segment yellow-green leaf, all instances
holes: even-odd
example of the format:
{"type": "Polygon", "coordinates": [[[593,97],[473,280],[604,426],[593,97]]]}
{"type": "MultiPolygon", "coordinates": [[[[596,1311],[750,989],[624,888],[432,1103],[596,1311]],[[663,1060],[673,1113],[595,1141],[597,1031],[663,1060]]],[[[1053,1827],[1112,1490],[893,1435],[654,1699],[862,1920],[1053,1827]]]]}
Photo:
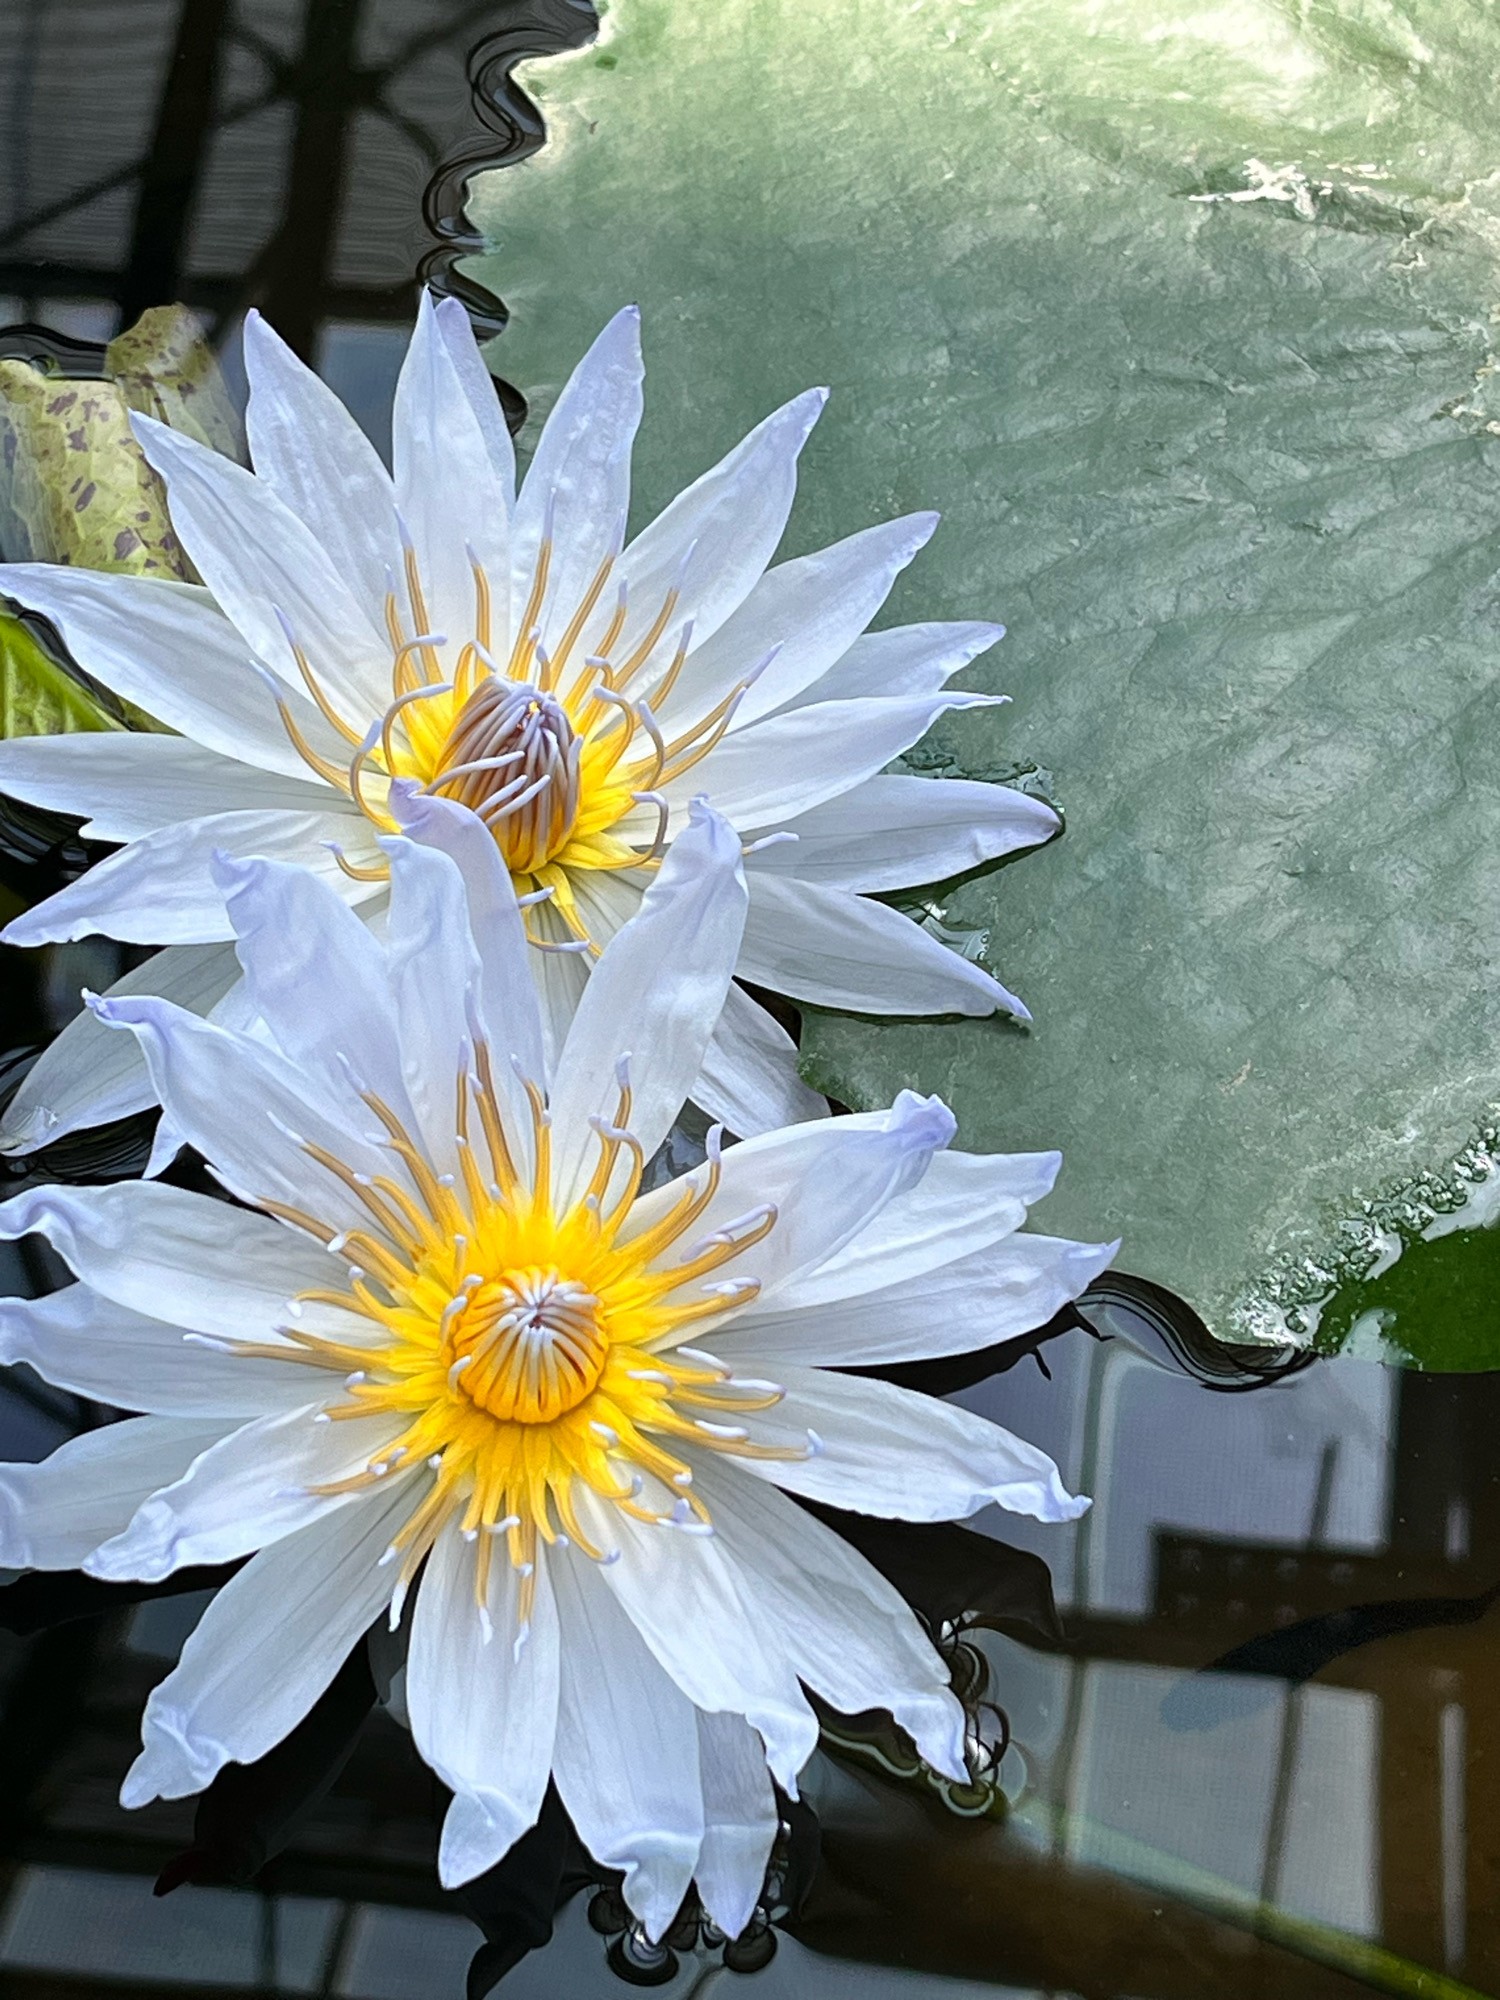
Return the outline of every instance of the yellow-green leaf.
{"type": "Polygon", "coordinates": [[[32,560],[53,561],[93,569],[189,580],[192,574],[170,525],[163,486],[145,460],[129,427],[129,406],[119,386],[111,382],[62,379],[41,374],[25,361],[0,360],[0,450],[8,475],[0,492],[0,540],[8,553],[32,560]]]}
{"type": "Polygon", "coordinates": [[[117,727],[74,677],[50,658],[29,628],[19,619],[0,612],[0,738],[107,730],[117,727]]]}
{"type": "Polygon", "coordinates": [[[215,354],[202,335],[193,314],[179,303],[150,308],[130,327],[110,342],[106,354],[107,370],[129,406],[226,455],[242,461],[245,456],[243,424],[227,392],[215,354]]]}

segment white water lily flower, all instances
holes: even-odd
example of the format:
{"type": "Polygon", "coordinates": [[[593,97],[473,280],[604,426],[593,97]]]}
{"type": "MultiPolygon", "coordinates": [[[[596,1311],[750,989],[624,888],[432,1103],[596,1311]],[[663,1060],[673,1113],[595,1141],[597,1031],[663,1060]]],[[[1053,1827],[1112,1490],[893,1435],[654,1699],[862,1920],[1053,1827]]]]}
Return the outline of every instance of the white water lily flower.
{"type": "Polygon", "coordinates": [[[791,1495],[912,1521],[967,1516],[992,1502],[1054,1522],[1081,1512],[1043,1453],[963,1409],[838,1369],[962,1350],[1036,1327],[1098,1274],[1112,1251],[1017,1232],[1058,1168],[1056,1154],[985,1158],[945,1152],[954,1124],[941,1102],[906,1093],[886,1112],[815,1121],[722,1148],[685,1177],[642,1193],[642,1175],[692,1084],[732,975],[748,902],[736,832],[699,806],[629,922],[605,949],[554,1063],[547,1058],[521,918],[497,849],[473,816],[435,806],[451,850],[393,838],[389,923],[382,941],[306,870],[225,859],[219,869],[259,1027],[248,1036],[151,997],[96,1001],[103,1019],[138,1036],[168,1114],[246,1209],[154,1182],[30,1189],[0,1209],[0,1236],[44,1233],[79,1281],[40,1302],[5,1302],[0,1355],[78,1393],[148,1414],[75,1438],[42,1463],[0,1469],[0,1562],[136,1580],[252,1557],[221,1589],[145,1712],[144,1750],[123,1785],[127,1805],[197,1792],[228,1762],[258,1759],[297,1723],[374,1620],[396,1617],[413,1586],[406,1692],[417,1747],[456,1796],[441,1838],[442,1878],[458,1884],[493,1864],[535,1819],[550,1775],[592,1853],[623,1872],[629,1905],[659,1933],[694,1875],[714,1920],[734,1934],[753,1910],[776,1823],[771,1777],[790,1790],[818,1735],[804,1687],[842,1711],[889,1708],[936,1767],[961,1775],[962,1717],[941,1662],[897,1593],[791,1495]]]}
{"type": "MultiPolygon", "coordinates": [[[[229,927],[210,863],[216,851],[302,862],[370,917],[385,907],[393,777],[462,803],[488,826],[522,893],[543,892],[527,923],[554,951],[537,956],[554,1041],[577,1003],[591,954],[630,916],[693,795],[706,794],[751,844],[776,831],[798,839],[754,851],[740,977],[795,999],[877,1014],[1026,1012],[994,979],[868,893],[937,880],[1048,837],[1059,823],[1045,803],[1003,786],[883,773],[941,712],[987,700],[944,684],[1001,634],[994,624],[927,624],[865,634],[896,576],[931,535],[937,517],[913,514],[767,571],[792,505],[797,455],[825,399],[810,391],[776,412],[627,545],[630,452],[642,404],[638,313],[625,310],[606,327],[559,396],[516,496],[511,443],[462,307],[425,300],[394,399],[394,479],[334,395],[252,313],[244,333],[254,474],[157,423],[135,419],[145,453],[167,483],[174,527],[208,588],[40,565],[0,567],[0,590],[53,620],[82,667],[180,733],[71,735],[0,744],[0,790],[87,819],[87,832],[124,849],[10,925],[7,940],[29,945],[99,933],[172,950],[116,989],[164,994],[201,1013],[216,1007],[236,976],[229,927]]],[[[84,1016],[39,1062],[8,1112],[0,1141],[18,1151],[151,1102],[142,1067],[84,1016]]],[[[736,985],[694,1097],[742,1134],[820,1114],[782,1028],[736,985]]]]}

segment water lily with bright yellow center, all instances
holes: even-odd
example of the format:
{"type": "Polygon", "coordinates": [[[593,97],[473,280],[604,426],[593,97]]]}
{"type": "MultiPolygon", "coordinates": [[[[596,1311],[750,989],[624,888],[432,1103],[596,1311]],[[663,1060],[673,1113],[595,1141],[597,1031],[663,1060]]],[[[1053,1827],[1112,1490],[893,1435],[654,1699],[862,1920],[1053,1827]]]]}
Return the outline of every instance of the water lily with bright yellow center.
{"type": "MultiPolygon", "coordinates": [[[[1055,833],[1058,818],[1044,802],[999,785],[891,774],[887,768],[942,712],[987,701],[946,684],[1002,631],[978,621],[866,630],[897,576],[934,531],[935,515],[912,514],[768,569],[792,507],[798,455],[825,397],[809,390],[776,411],[633,538],[627,534],[631,449],[643,403],[638,314],[626,309],[605,328],[557,397],[518,491],[508,431],[461,306],[425,300],[394,399],[392,474],[336,399],[252,313],[244,331],[253,473],[144,418],[136,426],[205,589],[44,565],[0,567],[0,590],[54,620],[82,667],[178,733],[69,735],[0,745],[0,790],[88,818],[88,832],[123,849],[10,925],[7,940],[30,945],[94,932],[169,948],[149,972],[150,989],[217,1019],[237,1019],[236,964],[211,858],[217,851],[301,862],[376,922],[389,892],[382,837],[405,822],[402,792],[459,803],[488,829],[528,907],[551,1042],[558,1044],[599,951],[635,910],[695,794],[707,795],[743,837],[750,899],[738,975],[797,1001],[895,1015],[1026,1011],[996,979],[875,896],[952,875],[1055,833]]],[[[0,1146],[19,1151],[151,1101],[144,1067],[86,1015],[45,1053],[0,1121],[0,1146]]],[[[736,983],[693,1090],[696,1102],[741,1135],[820,1115],[784,1028],[736,983]]]]}
{"type": "Polygon", "coordinates": [[[559,1050],[547,1053],[520,910],[496,844],[471,812],[430,799],[420,837],[391,838],[389,919],[379,937],[324,883],[284,863],[220,861],[254,1032],[218,1026],[157,997],[97,1001],[104,1021],[139,1038],[169,1117],[243,1207],[156,1183],[27,1189],[0,1210],[0,1236],[44,1232],[78,1278],[52,1297],[0,1307],[0,1356],[72,1391],[145,1414],[80,1436],[40,1464],[0,1467],[0,1562],[154,1581],[191,1565],[249,1560],[221,1589],[150,1702],[126,1803],[195,1792],[228,1762],[260,1758],[303,1717],[373,1622],[388,1617],[407,1638],[406,1698],[417,1746],[455,1795],[443,1832],[442,1875],[458,1883],[491,1866],[535,1819],[550,1778],[600,1864],[623,1871],[629,1905],[659,1933],[694,1877],[715,1921],[735,1933],[754,1907],[778,1819],[771,1780],[792,1788],[818,1734],[806,1689],[843,1712],[888,1708],[935,1765],[962,1775],[962,1716],[939,1658],[897,1593],[791,1495],[915,1521],[965,1516],[993,1502],[1051,1521],[1079,1513],[1044,1454],[966,1410],[843,1370],[983,1346],[1041,1325],[1107,1263],[1111,1251],[1022,1233],[1027,1207],[1052,1185],[1056,1155],[981,1158],[946,1151],[954,1122],[942,1103],[905,1094],[886,1112],[814,1121],[728,1146],[712,1135],[701,1166],[660,1184],[654,1160],[699,1069],[735,965],[748,902],[738,834],[701,805],[600,960],[559,1050]]]}

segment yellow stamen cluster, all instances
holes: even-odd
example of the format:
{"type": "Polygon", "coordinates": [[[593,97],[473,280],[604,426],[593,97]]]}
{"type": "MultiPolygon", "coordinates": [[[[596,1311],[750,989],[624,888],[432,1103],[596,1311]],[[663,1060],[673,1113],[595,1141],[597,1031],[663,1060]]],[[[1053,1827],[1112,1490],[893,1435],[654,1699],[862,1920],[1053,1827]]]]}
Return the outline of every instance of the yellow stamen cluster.
{"type": "Polygon", "coordinates": [[[399,1420],[399,1433],[364,1469],[321,1492],[354,1492],[406,1471],[428,1482],[391,1549],[401,1560],[397,1606],[438,1533],[452,1523],[477,1546],[476,1597],[485,1607],[493,1547],[501,1538],[521,1580],[521,1620],[527,1622],[538,1543],[566,1538],[595,1560],[612,1559],[581,1528],[576,1500],[585,1489],[636,1519],[704,1532],[712,1526],[674,1441],[745,1457],[806,1456],[806,1450],[753,1443],[740,1420],[780,1401],[775,1384],[738,1379],[683,1339],[756,1295],[755,1280],[703,1282],[774,1228],[775,1208],[764,1207],[678,1251],[713,1199],[721,1177],[717,1145],[660,1218],[631,1234],[626,1228],[643,1172],[642,1148],[627,1127],[632,1093],[623,1074],[613,1119],[592,1121],[599,1155],[583,1194],[561,1207],[553,1202],[550,1118],[538,1087],[525,1085],[530,1124],[522,1161],[505,1133],[488,1046],[478,1037],[456,1088],[456,1175],[436,1175],[421,1147],[382,1098],[365,1092],[394,1161],[390,1175],[360,1175],[317,1145],[304,1149],[365,1210],[368,1226],[338,1231],[308,1212],[271,1200],[262,1204],[350,1262],[348,1287],[301,1294],[302,1303],[339,1307],[368,1323],[367,1341],[283,1327],[288,1345],[238,1344],[238,1352],[335,1371],[345,1378],[341,1396],[325,1407],[329,1420],[385,1415],[399,1420]]]}
{"type": "MultiPolygon", "coordinates": [[[[419,564],[409,543],[405,551],[406,592],[413,629],[409,633],[394,589],[386,595],[385,620],[392,655],[390,704],[364,731],[339,711],[289,627],[285,634],[311,699],[351,752],[346,766],[311,745],[283,699],[278,701],[284,727],[298,752],[317,774],[346,794],[381,832],[397,830],[387,802],[392,778],[414,779],[427,792],[466,804],[490,825],[521,895],[543,898],[558,912],[571,945],[595,947],[572,890],[571,873],[654,867],[664,844],[668,810],[660,789],[683,775],[712,750],[728,729],[748,680],[668,741],[653,714],[672,693],[689,653],[693,626],[684,622],[665,670],[650,670],[678,609],[679,590],[670,588],[640,640],[617,658],[629,611],[624,583],[596,650],[575,665],[574,655],[608,584],[618,556],[605,557],[572,613],[548,600],[553,551],[550,531],[540,542],[527,601],[509,657],[501,663],[490,652],[493,622],[490,580],[472,554],[474,636],[461,646],[452,678],[445,680],[437,648],[448,641],[431,631],[419,564]],[[645,846],[615,831],[642,803],[657,807],[655,838],[645,846]],[[542,631],[563,625],[552,651],[543,646],[542,631]]],[[[341,866],[356,879],[384,879],[385,865],[364,866],[339,857],[341,866]]]]}

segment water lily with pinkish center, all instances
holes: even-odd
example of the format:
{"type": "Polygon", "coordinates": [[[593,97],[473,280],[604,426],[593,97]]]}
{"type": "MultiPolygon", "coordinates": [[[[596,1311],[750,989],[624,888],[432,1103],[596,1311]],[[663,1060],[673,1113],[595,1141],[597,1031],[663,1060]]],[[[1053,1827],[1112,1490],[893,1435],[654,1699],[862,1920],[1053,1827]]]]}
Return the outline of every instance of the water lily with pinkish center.
{"type": "MultiPolygon", "coordinates": [[[[750,895],[739,978],[797,1001],[893,1014],[1026,1012],[1011,992],[874,894],[943,878],[1051,836],[1059,821],[1046,803],[1001,785],[922,779],[885,770],[942,713],[991,700],[946,684],[1001,632],[978,621],[866,631],[897,576],[934,531],[935,515],[914,513],[769,569],[793,500],[798,455],[825,399],[811,390],[774,413],[631,540],[627,536],[631,447],[643,404],[638,315],[630,308],[609,323],[557,398],[518,493],[510,437],[461,306],[425,300],[395,396],[393,475],[334,396],[253,313],[245,329],[252,472],[156,422],[135,420],[145,453],[167,484],[173,523],[203,587],[33,563],[0,568],[0,591],[53,620],[82,668],[176,732],[47,737],[0,745],[0,790],[86,819],[87,833],[122,849],[11,924],[6,939],[30,945],[99,933],[168,950],[122,984],[233,1021],[238,972],[214,854],[301,862],[371,920],[386,910],[390,874],[382,838],[401,827],[410,793],[458,802],[487,829],[524,899],[551,1044],[557,1047],[598,953],[635,909],[696,794],[706,794],[742,836],[750,895]]],[[[19,1151],[151,1102],[144,1065],[85,1015],[39,1061],[6,1113],[0,1143],[19,1151]]],[[[820,1114],[785,1029],[736,983],[693,1090],[697,1103],[741,1134],[820,1114]]]]}

